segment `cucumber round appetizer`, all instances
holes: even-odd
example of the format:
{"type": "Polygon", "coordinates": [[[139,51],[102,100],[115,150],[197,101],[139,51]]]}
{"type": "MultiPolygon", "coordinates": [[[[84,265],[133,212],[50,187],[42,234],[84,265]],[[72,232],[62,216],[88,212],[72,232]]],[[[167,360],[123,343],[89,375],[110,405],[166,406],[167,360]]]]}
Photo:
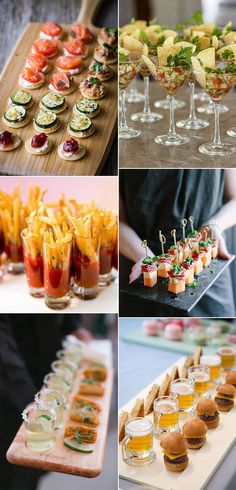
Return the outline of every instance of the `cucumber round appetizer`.
{"type": "Polygon", "coordinates": [[[69,437],[64,439],[64,445],[70,449],[81,452],[87,453],[91,453],[94,449],[95,444],[88,444],[78,443],[76,439],[74,438],[69,438],[69,437]]]}
{"type": "Polygon", "coordinates": [[[10,106],[4,114],[4,119],[10,123],[15,124],[22,122],[27,117],[27,113],[26,109],[22,106],[12,105],[14,106],[10,106]]]}
{"type": "Polygon", "coordinates": [[[40,102],[40,106],[43,110],[50,111],[60,112],[65,109],[65,98],[62,96],[57,95],[50,92],[48,92],[42,97],[40,102]]]}
{"type": "Polygon", "coordinates": [[[54,112],[48,111],[40,111],[35,119],[35,122],[36,126],[42,129],[52,128],[53,127],[57,124],[58,120],[57,116],[54,112]]]}
{"type": "Polygon", "coordinates": [[[78,112],[89,117],[93,117],[99,111],[100,107],[98,103],[94,100],[83,98],[76,101],[76,108],[78,112]]]}
{"type": "Polygon", "coordinates": [[[92,125],[92,123],[90,119],[86,116],[78,115],[72,118],[70,122],[70,128],[73,132],[77,133],[81,132],[85,132],[89,131],[92,125]]]}
{"type": "Polygon", "coordinates": [[[28,107],[32,104],[33,100],[32,95],[28,92],[24,90],[15,90],[11,96],[10,99],[11,104],[17,105],[25,107],[28,107]]]}

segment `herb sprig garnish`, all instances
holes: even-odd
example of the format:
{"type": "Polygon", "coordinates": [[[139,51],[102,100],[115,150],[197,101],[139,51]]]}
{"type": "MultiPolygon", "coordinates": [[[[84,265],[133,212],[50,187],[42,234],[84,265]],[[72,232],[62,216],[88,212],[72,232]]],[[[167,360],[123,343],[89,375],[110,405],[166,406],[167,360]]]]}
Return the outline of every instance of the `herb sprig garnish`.
{"type": "Polygon", "coordinates": [[[214,74],[225,74],[227,73],[236,74],[236,63],[231,63],[230,65],[227,65],[223,68],[215,68],[205,67],[205,72],[209,74],[211,73],[214,74]]]}
{"type": "Polygon", "coordinates": [[[167,58],[167,66],[173,66],[178,67],[176,66],[189,67],[191,64],[191,57],[193,56],[193,52],[191,47],[182,47],[179,51],[179,52],[174,55],[169,55],[167,58]]]}
{"type": "Polygon", "coordinates": [[[128,55],[125,54],[121,52],[119,54],[119,62],[122,63],[126,63],[130,60],[129,59],[128,55]]]}
{"type": "Polygon", "coordinates": [[[152,42],[150,37],[146,34],[144,30],[142,30],[140,31],[139,40],[142,42],[146,44],[147,44],[147,46],[153,49],[159,46],[163,46],[163,45],[165,41],[165,37],[164,35],[159,37],[155,43],[152,42]]]}
{"type": "Polygon", "coordinates": [[[216,27],[216,29],[215,27],[212,33],[212,36],[214,36],[214,35],[218,37],[220,37],[222,35],[223,31],[220,29],[216,27]]]}
{"type": "Polygon", "coordinates": [[[200,36],[196,36],[192,38],[191,42],[196,46],[196,51],[195,49],[194,55],[198,54],[201,50],[201,43],[199,37],[200,36]]]}
{"type": "Polygon", "coordinates": [[[89,77],[88,80],[89,84],[93,85],[98,84],[96,85],[101,85],[101,81],[96,77],[89,77]]]}
{"type": "Polygon", "coordinates": [[[230,59],[234,59],[233,53],[231,49],[225,49],[221,54],[220,56],[223,61],[228,61],[230,59]]]}
{"type": "Polygon", "coordinates": [[[184,261],[184,264],[188,266],[192,264],[193,262],[193,260],[191,256],[187,257],[184,261]]]}
{"type": "Polygon", "coordinates": [[[190,18],[185,19],[182,24],[177,24],[175,27],[176,30],[184,30],[187,26],[192,24],[199,25],[203,24],[204,22],[203,15],[201,11],[197,10],[192,14],[190,18]]]}
{"type": "Polygon", "coordinates": [[[173,267],[173,273],[174,275],[178,275],[181,271],[182,268],[181,267],[179,264],[174,264],[173,267]]]}
{"type": "Polygon", "coordinates": [[[148,256],[142,260],[142,263],[148,265],[152,265],[153,263],[153,259],[150,257],[148,256]]]}
{"type": "Polygon", "coordinates": [[[199,286],[199,282],[198,281],[194,281],[190,283],[187,283],[186,286],[188,287],[198,287],[199,286]]]}

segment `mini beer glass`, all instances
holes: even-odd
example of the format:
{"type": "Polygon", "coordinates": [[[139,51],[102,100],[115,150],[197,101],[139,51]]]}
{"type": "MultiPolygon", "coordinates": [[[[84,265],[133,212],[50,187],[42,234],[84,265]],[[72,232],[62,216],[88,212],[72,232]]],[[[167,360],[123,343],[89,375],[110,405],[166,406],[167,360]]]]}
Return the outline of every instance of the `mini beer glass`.
{"type": "Polygon", "coordinates": [[[219,355],[215,354],[208,354],[201,356],[199,364],[208,366],[210,370],[210,380],[215,383],[219,383],[220,382],[221,364],[221,358],[219,355]]]}
{"type": "Polygon", "coordinates": [[[200,365],[195,365],[197,366],[193,366],[188,369],[188,378],[194,381],[194,389],[195,395],[198,399],[198,397],[203,398],[208,398],[210,395],[209,389],[210,377],[210,370],[208,366],[200,365]]]}
{"type": "Polygon", "coordinates": [[[66,405],[66,400],[63,394],[57,390],[45,388],[42,388],[35,396],[36,406],[51,409],[55,409],[56,417],[54,425],[54,429],[58,429],[62,427],[63,421],[64,410],[66,405]]]}
{"type": "Polygon", "coordinates": [[[163,433],[175,431],[179,431],[179,427],[178,423],[179,417],[179,408],[178,401],[176,396],[162,396],[154,400],[153,409],[154,407],[154,433],[159,436],[163,433]]]}
{"type": "Polygon", "coordinates": [[[55,423],[56,415],[55,410],[51,408],[40,407],[34,404],[29,404],[25,409],[22,414],[26,430],[26,446],[33,451],[41,452],[50,450],[52,448],[54,440],[53,439],[54,421],[55,423]]]}
{"type": "Polygon", "coordinates": [[[218,351],[217,351],[221,358],[221,366],[224,371],[232,370],[235,364],[236,356],[236,347],[233,345],[227,345],[219,347],[218,351]]]}
{"type": "Polygon", "coordinates": [[[139,417],[128,420],[125,426],[125,432],[126,436],[122,443],[122,453],[123,459],[127,464],[135,466],[145,466],[153,462],[155,458],[155,453],[153,449],[153,423],[148,419],[139,417]]]}
{"type": "Polygon", "coordinates": [[[173,381],[171,385],[171,393],[172,395],[177,397],[179,408],[179,412],[182,413],[187,413],[192,411],[193,410],[194,402],[194,384],[193,380],[184,378],[180,378],[178,379],[173,381]]]}

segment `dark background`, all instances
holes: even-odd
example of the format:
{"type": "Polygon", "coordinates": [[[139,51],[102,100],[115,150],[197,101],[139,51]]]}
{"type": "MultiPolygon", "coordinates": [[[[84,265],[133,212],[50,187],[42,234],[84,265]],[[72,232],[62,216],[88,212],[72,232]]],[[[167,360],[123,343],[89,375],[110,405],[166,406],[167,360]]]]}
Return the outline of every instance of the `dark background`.
{"type": "MultiPolygon", "coordinates": [[[[18,39],[29,22],[45,22],[49,20],[61,23],[71,23],[75,22],[78,16],[82,0],[0,0],[0,73],[5,63],[18,39]]],[[[103,1],[95,19],[94,24],[101,27],[105,26],[114,27],[118,26],[118,11],[117,0],[103,0],[103,1]]],[[[102,175],[117,175],[117,163],[118,159],[117,152],[117,137],[115,137],[110,153],[102,171],[102,175]]]]}

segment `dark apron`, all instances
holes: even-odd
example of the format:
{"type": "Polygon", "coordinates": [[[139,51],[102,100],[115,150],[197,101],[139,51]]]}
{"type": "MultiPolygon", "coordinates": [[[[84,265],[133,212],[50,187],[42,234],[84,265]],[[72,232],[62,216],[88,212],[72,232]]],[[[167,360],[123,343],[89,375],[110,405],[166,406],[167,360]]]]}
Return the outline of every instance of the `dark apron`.
{"type": "MultiPolygon", "coordinates": [[[[161,254],[160,243],[158,237],[159,229],[166,236],[165,251],[172,243],[171,230],[175,228],[178,241],[182,236],[181,220],[190,216],[194,216],[194,226],[197,230],[201,225],[210,220],[223,205],[224,193],[224,170],[192,170],[181,169],[177,170],[120,170],[120,191],[125,207],[128,224],[135,230],[142,240],[147,239],[149,247],[156,254],[161,254]]],[[[234,316],[235,311],[230,271],[228,267],[191,312],[191,316],[214,316],[225,317],[234,316]]],[[[127,287],[129,274],[133,263],[120,256],[120,288],[127,287]]],[[[136,301],[136,316],[144,314],[143,306],[138,314],[138,305],[136,301]]],[[[121,296],[121,313],[125,311],[121,296]]],[[[186,233],[190,231],[189,224],[186,233]]]]}

